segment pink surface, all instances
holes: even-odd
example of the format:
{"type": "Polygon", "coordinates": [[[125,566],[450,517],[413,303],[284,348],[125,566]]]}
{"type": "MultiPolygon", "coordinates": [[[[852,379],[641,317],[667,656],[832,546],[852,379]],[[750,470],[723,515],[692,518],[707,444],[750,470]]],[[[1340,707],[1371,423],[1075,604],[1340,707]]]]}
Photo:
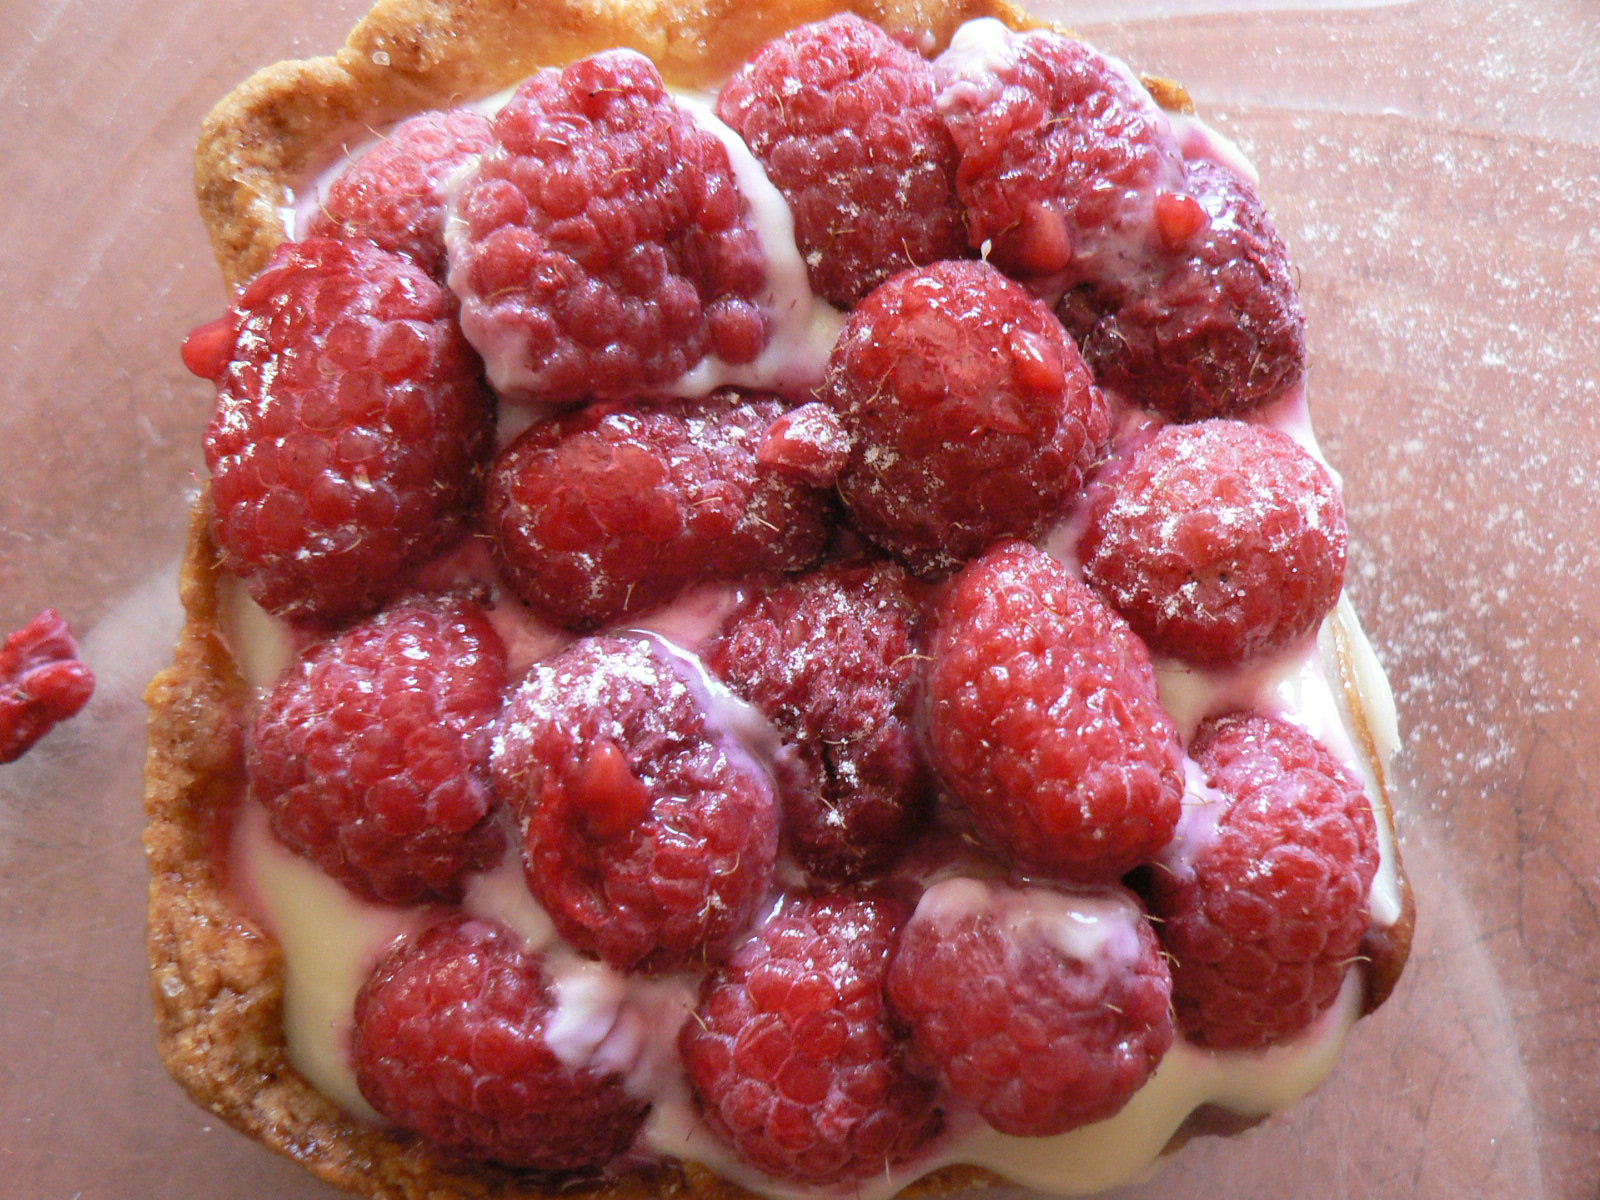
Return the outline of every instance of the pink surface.
{"type": "MultiPolygon", "coordinates": [[[[1421,909],[1413,964],[1390,1006],[1360,1027],[1336,1076],[1306,1103],[1235,1141],[1197,1143],[1130,1197],[1593,1198],[1600,1183],[1600,777],[1596,724],[1600,596],[1600,237],[1593,216],[1600,157],[1600,21],[1588,0],[1322,5],[1281,0],[1094,0],[1052,12],[1142,69],[1186,80],[1205,114],[1249,151],[1299,265],[1311,324],[1313,409],[1326,450],[1345,477],[1355,540],[1352,591],[1394,680],[1405,732],[1403,842],[1421,909]]],[[[0,778],[0,1192],[19,1197],[311,1198],[335,1194],[193,1108],[158,1064],[141,948],[145,871],[139,848],[143,682],[166,661],[178,619],[173,574],[210,396],[178,363],[181,336],[225,303],[189,193],[189,154],[199,117],[228,86],[267,61],[333,48],[362,3],[16,0],[0,14],[0,296],[0,629],[15,629],[50,603],[72,620],[101,684],[87,711],[0,778]]]]}

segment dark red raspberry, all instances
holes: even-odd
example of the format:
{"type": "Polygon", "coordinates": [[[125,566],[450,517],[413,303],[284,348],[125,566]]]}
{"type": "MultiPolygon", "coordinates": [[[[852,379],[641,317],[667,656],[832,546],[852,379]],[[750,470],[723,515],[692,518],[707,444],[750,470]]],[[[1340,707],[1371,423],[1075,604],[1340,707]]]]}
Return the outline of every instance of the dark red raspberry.
{"type": "Polygon", "coordinates": [[[1047,308],[984,262],[946,262],[901,273],[879,288],[850,316],[830,358],[824,398],[838,411],[854,442],[839,488],[864,534],[923,574],[943,571],[977,554],[1002,535],[1032,536],[1065,509],[1078,494],[1086,470],[1109,435],[1108,410],[1076,348],[1047,308]]]}
{"type": "Polygon", "coordinates": [[[922,589],[898,567],[881,561],[831,565],[751,600],[734,615],[706,653],[706,664],[775,725],[791,746],[773,765],[783,802],[786,835],[800,862],[811,872],[833,878],[859,878],[889,866],[927,810],[932,781],[914,733],[921,661],[922,589]]]}
{"type": "Polygon", "coordinates": [[[620,969],[669,970],[723,953],[769,894],[779,835],[778,809],[768,779],[726,731],[707,716],[711,700],[705,680],[654,639],[609,637],[580,640],[552,659],[535,664],[514,692],[501,718],[492,761],[496,791],[522,818],[527,882],[564,939],[620,969]]]}
{"type": "Polygon", "coordinates": [[[967,256],[966,227],[955,193],[956,150],[934,109],[934,76],[931,64],[858,16],[844,14],[790,31],[766,45],[722,87],[717,114],[747,142],[789,204],[794,217],[796,241],[807,262],[813,290],[841,307],[851,307],[898,269],[967,256]]]}
{"type": "Polygon", "coordinates": [[[384,1117],[449,1152],[523,1168],[570,1172],[601,1168],[629,1148],[651,1107],[627,1093],[621,1075],[594,1065],[564,1062],[548,1039],[558,1010],[545,962],[508,929],[490,921],[457,918],[432,926],[417,937],[399,940],[388,951],[357,995],[352,1055],[361,1092],[384,1117]]]}
{"type": "Polygon", "coordinates": [[[1204,723],[1190,751],[1216,796],[1186,811],[1183,833],[1149,873],[1151,909],[1173,961],[1174,1002],[1179,1026],[1190,1041],[1216,1048],[1257,1048],[1286,1040],[1310,1026],[1335,1000],[1368,926],[1368,895],[1380,854],[1372,808],[1362,783],[1329,750],[1300,728],[1265,715],[1236,715],[1204,723]]]}
{"type": "Polygon", "coordinates": [[[494,818],[487,771],[490,735],[506,683],[505,649],[482,609],[472,601],[453,595],[404,601],[310,649],[282,675],[255,715],[247,752],[254,796],[265,805],[280,840],[362,895],[397,904],[459,898],[464,873],[492,865],[504,849],[504,834],[494,818]]]}
{"type": "Polygon", "coordinates": [[[833,488],[848,459],[851,442],[837,415],[825,404],[813,402],[794,409],[780,417],[770,426],[757,451],[757,463],[763,466],[775,466],[816,487],[833,488]]]}
{"type": "Polygon", "coordinates": [[[961,155],[957,176],[958,193],[967,206],[970,243],[978,249],[989,243],[988,259],[1013,277],[1069,286],[1080,281],[1116,279],[1149,250],[1157,194],[1182,186],[1184,164],[1165,115],[1126,69],[1083,43],[1049,31],[1012,33],[993,20],[969,24],[934,65],[940,87],[937,104],[961,155]]]}
{"type": "Polygon", "coordinates": [[[307,230],[313,236],[366,239],[390,252],[411,258],[438,280],[443,280],[445,269],[444,220],[446,202],[445,185],[453,173],[473,162],[493,142],[489,118],[467,108],[444,112],[427,112],[403,121],[334,180],[307,230]]]}
{"type": "Polygon", "coordinates": [[[1017,1136],[1052,1136],[1114,1115],[1149,1078],[1172,1043],[1171,980],[1155,934],[1133,895],[1119,887],[1083,895],[955,878],[931,886],[903,931],[890,966],[887,989],[895,1015],[909,1026],[915,1050],[953,1094],[973,1104],[994,1129],[1017,1136]]]}
{"type": "Polygon", "coordinates": [[[9,635],[0,649],[0,764],[16,761],[56,725],[78,714],[94,691],[94,675],[88,666],[79,660],[79,648],[62,617],[53,609],[45,609],[23,628],[9,635]]]}
{"type": "Polygon", "coordinates": [[[1065,299],[1059,314],[1080,342],[1098,380],[1135,404],[1179,421],[1242,415],[1277,397],[1303,379],[1305,358],[1304,322],[1287,250],[1252,186],[1225,167],[1204,159],[1190,163],[1187,192],[1163,195],[1177,224],[1167,246],[1121,284],[1089,285],[1065,299]]]}
{"type": "Polygon", "coordinates": [[[503,574],[522,598],[560,625],[587,630],[659,606],[697,580],[791,572],[812,564],[824,549],[831,527],[831,495],[784,468],[759,463],[759,449],[785,407],[776,397],[723,391],[701,400],[635,404],[598,404],[533,426],[499,456],[490,476],[485,517],[503,574]]]}
{"type": "Polygon", "coordinates": [[[1348,536],[1343,506],[1330,474],[1286,433],[1233,421],[1217,420],[1162,428],[1094,497],[1079,552],[1086,580],[1121,614],[1153,650],[1208,667],[1225,667],[1278,654],[1312,633],[1337,601],[1343,585],[1348,536]]]}
{"type": "Polygon", "coordinates": [[[949,583],[936,609],[928,679],[929,742],[934,764],[951,791],[970,811],[982,835],[1015,865],[1079,882],[1113,881],[1166,845],[1177,823],[1183,786],[1182,757],[1175,728],[1160,704],[1148,652],[1125,623],[1059,563],[1025,542],[1000,544],[949,583]]]}
{"type": "Polygon", "coordinates": [[[886,896],[867,892],[791,895],[729,962],[704,980],[694,1018],[683,1024],[678,1043],[688,1075],[712,1128],[731,1143],[741,1158],[778,1179],[815,1184],[851,1183],[876,1175],[910,1156],[940,1130],[934,1087],[907,1071],[904,1044],[891,1025],[884,997],[884,981],[894,936],[905,918],[905,905],[886,896]]]}
{"type": "Polygon", "coordinates": [[[196,360],[220,366],[218,403],[204,440],[212,479],[212,532],[227,568],[244,579],[253,598],[277,616],[329,622],[374,609],[401,587],[406,571],[458,534],[461,516],[477,495],[481,466],[492,439],[493,403],[482,386],[480,363],[455,326],[453,300],[416,265],[364,243],[316,239],[280,246],[264,271],[246,287],[228,317],[233,333],[229,358],[196,352],[196,360]]]}
{"type": "Polygon", "coordinates": [[[767,341],[769,319],[760,302],[766,283],[766,255],[722,142],[668,94],[653,63],[633,51],[617,50],[539,73],[524,83],[494,121],[496,143],[457,193],[449,239],[451,285],[462,300],[462,327],[486,358],[491,380],[505,398],[555,402],[639,396],[669,384],[710,354],[732,364],[754,360],[767,341]]]}

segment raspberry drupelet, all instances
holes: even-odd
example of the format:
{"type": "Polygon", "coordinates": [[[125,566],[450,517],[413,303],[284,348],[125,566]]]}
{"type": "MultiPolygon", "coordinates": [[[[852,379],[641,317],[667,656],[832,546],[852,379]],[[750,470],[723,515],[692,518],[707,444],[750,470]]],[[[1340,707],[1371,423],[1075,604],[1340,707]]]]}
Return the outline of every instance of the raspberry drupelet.
{"type": "Polygon", "coordinates": [[[626,1092],[621,1075],[563,1061],[548,1038],[558,1010],[543,957],[525,947],[514,932],[494,922],[457,916],[392,945],[356,997],[352,1056],[361,1093],[383,1116],[452,1154],[545,1171],[579,1172],[601,1169],[629,1147],[648,1115],[649,1105],[626,1092]]]}
{"type": "Polygon", "coordinates": [[[659,972],[715,959],[727,950],[767,897],[777,852],[780,816],[768,777],[707,713],[712,698],[694,669],[653,638],[611,636],[582,639],[552,658],[535,664],[507,701],[495,737],[492,765],[496,791],[522,821],[524,869],[529,887],[568,942],[620,969],[659,972]]]}
{"type": "Polygon", "coordinates": [[[488,777],[489,738],[506,682],[505,649],[481,606],[457,594],[403,601],[311,648],[282,675],[260,704],[249,731],[248,759],[253,796],[265,806],[278,839],[362,896],[394,904],[460,899],[464,873],[491,866],[504,850],[504,833],[495,819],[488,777]]]}
{"type": "Polygon", "coordinates": [[[865,891],[792,893],[723,966],[704,979],[695,1013],[682,1027],[678,1044],[691,1083],[710,1124],[745,1160],[780,1180],[833,1185],[860,1181],[896,1165],[925,1144],[942,1127],[934,1086],[907,1070],[905,1043],[891,1022],[883,990],[891,949],[909,906],[887,894],[865,891]]]}
{"type": "Polygon", "coordinates": [[[89,700],[95,688],[94,674],[80,659],[78,646],[64,620],[54,609],[45,609],[25,626],[8,636],[0,648],[0,765],[18,760],[56,725],[76,715],[89,700]]]}
{"type": "Polygon", "coordinates": [[[459,333],[454,299],[414,264],[363,242],[313,239],[282,245],[221,321],[199,328],[186,346],[185,361],[218,385],[218,402],[204,441],[211,475],[212,531],[225,567],[243,579],[252,597],[272,614],[325,625],[370,612],[404,587],[407,572],[460,534],[464,516],[479,494],[483,461],[493,439],[493,399],[483,387],[480,361],[459,333]]]}
{"type": "Polygon", "coordinates": [[[1335,1000],[1368,927],[1368,894],[1380,856],[1372,807],[1362,784],[1329,750],[1300,728],[1273,717],[1241,714],[1205,722],[1190,750],[1214,794],[1186,814],[1184,834],[1148,872],[1150,906],[1173,964],[1173,997],[1179,1025],[1188,1040],[1216,1049],[1255,1049],[1284,1041],[1309,1027],[1335,1000]]]}

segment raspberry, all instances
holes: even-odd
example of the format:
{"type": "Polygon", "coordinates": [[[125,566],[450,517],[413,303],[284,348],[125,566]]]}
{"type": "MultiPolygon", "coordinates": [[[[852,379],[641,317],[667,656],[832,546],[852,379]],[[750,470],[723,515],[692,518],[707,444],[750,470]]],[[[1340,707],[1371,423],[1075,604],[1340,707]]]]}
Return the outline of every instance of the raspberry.
{"type": "Polygon", "coordinates": [[[766,255],[722,142],[668,94],[654,65],[637,53],[620,49],[539,73],[524,83],[494,121],[495,143],[456,195],[449,234],[450,284],[462,300],[462,328],[486,356],[491,380],[504,398],[557,402],[637,396],[673,382],[709,354],[733,364],[757,357],[768,337],[768,316],[759,302],[766,285],[766,255]]]}
{"type": "Polygon", "coordinates": [[[757,455],[784,406],[776,397],[724,391],[702,400],[640,404],[600,404],[534,425],[500,455],[489,478],[486,519],[502,572],[521,597],[560,625],[587,630],[660,605],[697,580],[788,572],[807,567],[822,553],[830,531],[831,496],[785,468],[762,466],[757,455]]]}
{"type": "Polygon", "coordinates": [[[982,836],[1018,866],[1079,882],[1113,881],[1166,845],[1178,820],[1183,783],[1182,758],[1175,728],[1158,701],[1154,673],[1146,650],[1118,616],[1049,556],[1024,542],[1000,544],[949,583],[936,609],[928,679],[929,743],[934,765],[953,794],[969,809],[982,836]]]}
{"type": "Polygon", "coordinates": [[[931,779],[914,731],[920,664],[921,589],[899,568],[885,562],[831,565],[747,602],[707,650],[706,665],[776,725],[792,748],[774,763],[790,845],[808,871],[831,878],[858,878],[885,868],[907,841],[929,806],[931,779]]]}
{"type": "Polygon", "coordinates": [[[1278,654],[1311,633],[1335,604],[1342,590],[1348,537],[1344,511],[1335,484],[1325,469],[1288,435],[1273,429],[1223,419],[1161,429],[1094,498],[1078,550],[1085,578],[1155,651],[1208,667],[1225,667],[1278,654]]]}
{"type": "Polygon", "coordinates": [[[980,249],[988,242],[988,260],[1016,278],[1069,286],[1085,280],[1115,280],[1148,251],[1157,193],[1181,186],[1184,165],[1166,117],[1124,68],[1083,43],[1043,30],[1016,35],[992,20],[967,25],[934,65],[940,88],[936,102],[960,154],[956,188],[967,207],[970,243],[980,249]]]}
{"type": "Polygon", "coordinates": [[[858,16],[845,14],[791,31],[767,44],[723,86],[717,115],[745,139],[791,207],[798,247],[806,258],[813,290],[841,307],[852,307],[897,269],[967,256],[965,221],[955,194],[956,149],[934,110],[934,78],[931,64],[858,16]]]}
{"type": "Polygon", "coordinates": [[[246,287],[227,319],[233,332],[229,358],[196,352],[195,360],[220,366],[218,403],[204,440],[212,481],[212,530],[226,568],[243,578],[253,598],[276,615],[304,621],[333,621],[371,611],[401,588],[405,572],[458,535],[461,516],[477,495],[482,460],[492,438],[492,402],[482,387],[479,362],[454,325],[454,301],[417,266],[364,243],[316,239],[279,247],[265,270],[246,287]]]}
{"type": "Polygon", "coordinates": [[[766,777],[728,735],[708,720],[706,686],[659,644],[644,638],[605,637],[581,640],[550,660],[536,664],[511,696],[499,725],[492,761],[496,789],[522,818],[527,883],[566,940],[618,968],[665,972],[722,953],[768,895],[777,849],[779,814],[766,777]]]}
{"type": "Polygon", "coordinates": [[[590,1065],[563,1062],[547,1038],[558,1011],[542,956],[527,949],[509,929],[489,921],[455,917],[392,945],[357,995],[352,1055],[361,1092],[384,1117],[451,1153],[490,1160],[514,1167],[570,1172],[604,1166],[632,1145],[650,1106],[626,1093],[621,1075],[590,1065]]]}
{"type": "Polygon", "coordinates": [[[1303,378],[1305,357],[1304,322],[1286,248],[1252,187],[1225,167],[1205,160],[1190,163],[1187,192],[1163,196],[1174,208],[1183,200],[1195,207],[1179,217],[1183,224],[1172,239],[1179,244],[1155,256],[1124,285],[1089,285],[1063,302],[1060,316],[1078,338],[1098,380],[1136,404],[1178,421],[1244,414],[1277,397],[1303,378]],[[1196,233],[1182,233],[1197,210],[1196,233]]]}
{"type": "Polygon", "coordinates": [[[470,109],[422,113],[398,124],[380,143],[366,152],[331,184],[322,205],[307,227],[312,236],[367,239],[384,250],[412,259],[436,279],[443,280],[445,269],[444,216],[446,203],[445,184],[453,173],[475,160],[492,142],[490,119],[470,109]]]}
{"type": "Polygon", "coordinates": [[[278,839],[360,894],[397,905],[460,897],[463,874],[492,865],[502,853],[505,838],[493,815],[487,772],[490,733],[506,681],[505,650],[482,608],[458,595],[406,600],[310,649],[284,673],[262,703],[252,725],[248,754],[253,793],[267,808],[278,839]]]}
{"type": "Polygon", "coordinates": [[[62,617],[53,609],[45,609],[23,628],[9,635],[0,649],[0,764],[16,761],[57,724],[78,714],[94,691],[94,676],[88,666],[79,660],[79,649],[62,617]]]}
{"type": "Polygon", "coordinates": [[[764,466],[775,466],[816,487],[833,488],[848,459],[851,441],[835,413],[823,403],[813,402],[794,409],[780,417],[770,426],[757,451],[757,464],[764,466]]]}
{"type": "Polygon", "coordinates": [[[1172,1042],[1171,980],[1155,934],[1132,895],[1120,887],[1083,895],[955,878],[930,887],[902,933],[889,970],[887,990],[895,1014],[909,1026],[914,1047],[952,1093],[972,1104],[996,1130],[1018,1136],[1052,1136],[1116,1114],[1152,1074],[1172,1042]]]}
{"type": "Polygon", "coordinates": [[[1335,1000],[1368,926],[1367,899],[1379,855],[1373,810],[1361,783],[1331,752],[1300,728],[1269,716],[1237,714],[1203,723],[1190,752],[1216,795],[1186,812],[1183,834],[1149,873],[1150,904],[1173,962],[1174,1002],[1179,1026],[1190,1041],[1218,1049],[1258,1048],[1286,1040],[1311,1025],[1335,1000]]]}
{"type": "Polygon", "coordinates": [[[947,570],[1005,535],[1032,536],[1069,506],[1109,432],[1108,408],[1071,340],[1048,309],[983,262],[946,262],[901,273],[879,288],[850,316],[830,359],[824,397],[840,415],[854,442],[839,488],[858,526],[870,538],[923,574],[947,570]]]}
{"type": "Polygon", "coordinates": [[[747,1162],[780,1179],[815,1185],[864,1180],[909,1157],[940,1130],[934,1088],[906,1070],[904,1045],[891,1025],[883,991],[891,944],[905,916],[905,906],[882,894],[866,892],[790,894],[771,918],[723,966],[704,981],[694,1019],[683,1024],[678,1043],[690,1081],[712,1126],[747,1162]]]}

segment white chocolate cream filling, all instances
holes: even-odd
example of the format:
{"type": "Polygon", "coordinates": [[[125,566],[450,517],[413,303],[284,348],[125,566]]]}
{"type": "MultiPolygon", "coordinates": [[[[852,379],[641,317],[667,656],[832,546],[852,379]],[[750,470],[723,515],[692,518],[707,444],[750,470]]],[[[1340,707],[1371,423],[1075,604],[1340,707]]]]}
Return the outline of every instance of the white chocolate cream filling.
{"type": "MultiPolygon", "coordinates": [[[[885,1200],[920,1175],[954,1162],[982,1166],[1022,1186],[1061,1196],[1095,1191],[1140,1177],[1195,1108],[1211,1103],[1248,1117],[1271,1113],[1298,1101],[1329,1072],[1362,1006],[1362,970],[1353,966],[1335,1005],[1297,1040],[1260,1052],[1206,1051],[1177,1040],[1152,1078],[1115,1117],[1056,1137],[1018,1138],[996,1133],[968,1114],[916,1160],[847,1189],[852,1200],[885,1200]]],[[[777,1197],[816,1197],[830,1192],[773,1181],[736,1160],[700,1117],[677,1057],[675,1033],[693,1006],[698,980],[688,975],[645,979],[583,958],[563,944],[525,884],[513,836],[504,862],[468,880],[464,909],[505,923],[545,954],[558,1004],[549,1035],[558,1055],[621,1072],[630,1090],[654,1104],[635,1154],[695,1159],[754,1191],[777,1197]]],[[[349,1055],[355,994],[388,945],[438,919],[438,908],[397,908],[365,902],[275,841],[260,807],[247,800],[235,829],[232,854],[239,893],[266,924],[285,954],[285,1031],[291,1060],[312,1085],[355,1117],[380,1119],[359,1093],[349,1055]]],[[[1205,672],[1171,661],[1157,661],[1160,695],[1187,742],[1203,718],[1244,707],[1268,712],[1304,727],[1357,772],[1375,806],[1382,859],[1368,899],[1373,921],[1383,927],[1401,918],[1402,899],[1388,810],[1388,762],[1398,745],[1392,694],[1348,601],[1342,599],[1315,639],[1267,664],[1231,672],[1205,672]]],[[[670,390],[695,396],[727,384],[789,389],[818,379],[843,317],[810,293],[787,206],[743,144],[713,116],[710,97],[677,95],[726,145],[768,251],[775,336],[766,353],[745,368],[704,360],[670,390]]],[[[224,634],[247,684],[260,693],[292,659],[296,647],[285,626],[265,614],[229,579],[221,594],[224,634]]],[[[1072,954],[1091,954],[1127,932],[1117,901],[1063,897],[1039,909],[1012,915],[1072,954]]],[[[693,589],[674,604],[635,622],[691,661],[738,598],[733,587],[693,589]]],[[[565,644],[569,636],[536,624],[517,603],[502,601],[493,616],[511,651],[513,673],[565,644]]],[[[771,752],[771,729],[711,684],[719,726],[761,763],[771,752]]],[[[1215,157],[1254,175],[1238,149],[1187,116],[1172,121],[1185,157],[1215,157]]],[[[1301,388],[1260,416],[1317,453],[1301,388]]],[[[984,902],[984,885],[942,876],[929,879],[923,902],[954,910],[984,902]]],[[[290,231],[301,230],[340,164],[309,186],[283,216],[290,231]]],[[[1046,546],[1075,571],[1071,520],[1045,538],[1046,546]]],[[[974,55],[986,47],[987,26],[963,34],[974,55]]],[[[1191,763],[1191,809],[1205,789],[1191,763]]],[[[481,105],[492,112],[509,92],[481,105]]]]}

